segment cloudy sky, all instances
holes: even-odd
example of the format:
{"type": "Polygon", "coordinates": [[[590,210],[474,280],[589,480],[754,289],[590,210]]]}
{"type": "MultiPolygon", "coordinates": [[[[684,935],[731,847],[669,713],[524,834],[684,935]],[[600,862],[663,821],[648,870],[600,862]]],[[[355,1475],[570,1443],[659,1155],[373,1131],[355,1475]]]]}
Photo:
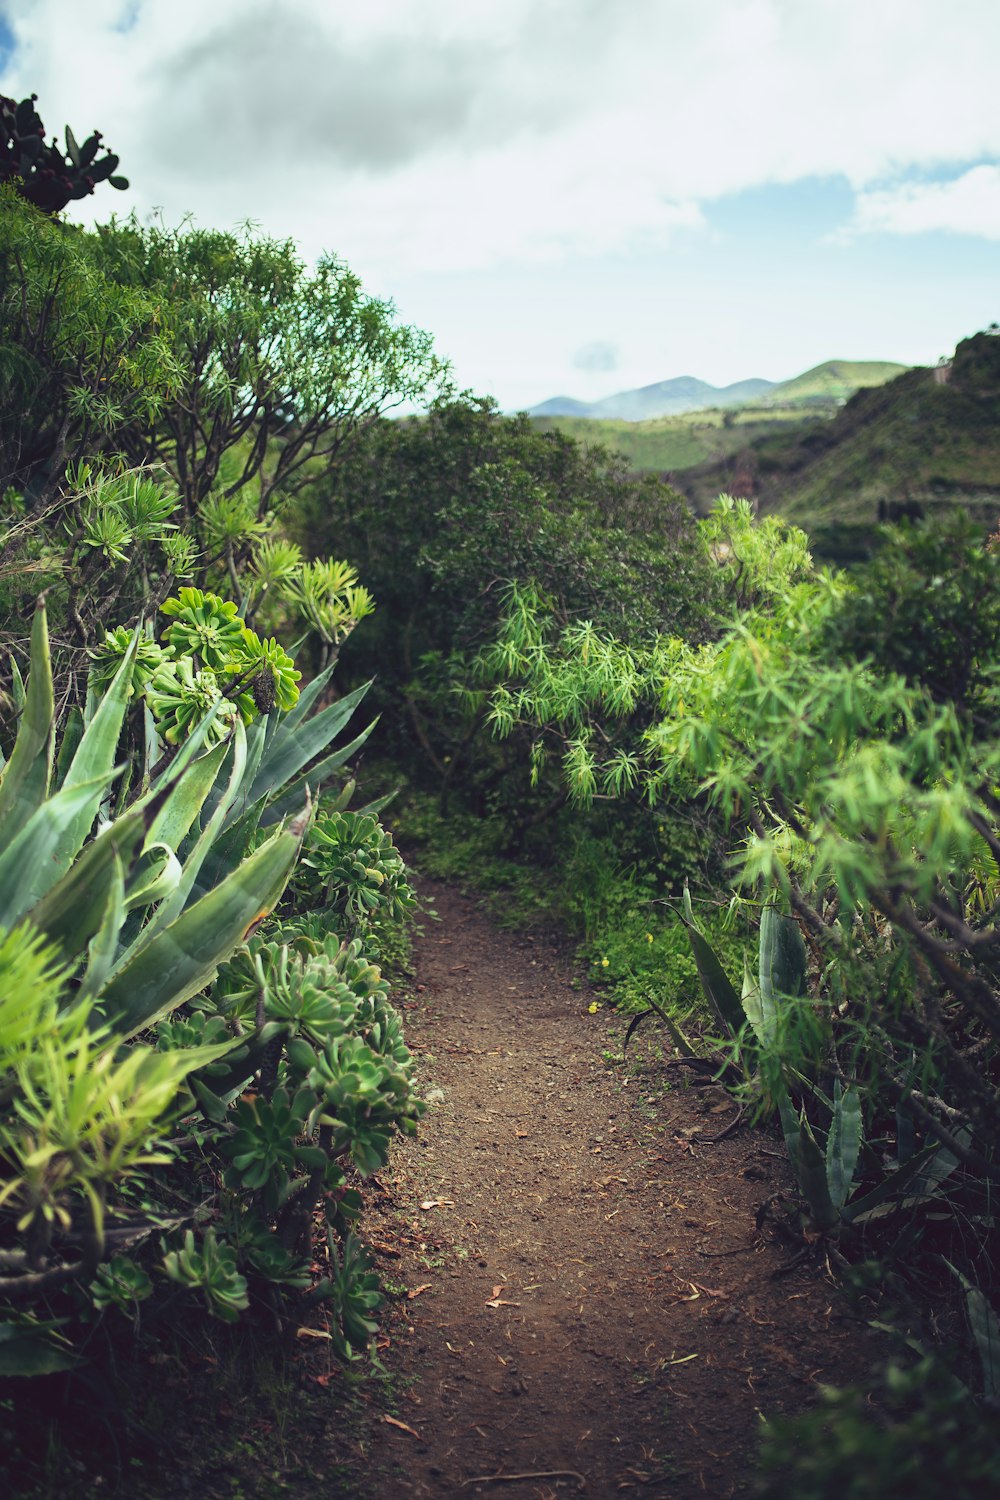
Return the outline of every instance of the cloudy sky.
{"type": "Polygon", "coordinates": [[[267,233],[297,238],[306,257],[333,250],[407,320],[431,331],[460,383],[516,409],[559,393],[586,399],[687,373],[720,384],[754,376],[782,380],[830,357],[931,363],[963,337],[1000,317],[1000,114],[995,100],[1000,21],[998,0],[638,0],[85,0],[0,0],[0,93],[35,93],[48,131],[102,129],[133,185],[126,195],[101,188],[79,218],[124,208],[228,228],[250,217],[267,233]]]}

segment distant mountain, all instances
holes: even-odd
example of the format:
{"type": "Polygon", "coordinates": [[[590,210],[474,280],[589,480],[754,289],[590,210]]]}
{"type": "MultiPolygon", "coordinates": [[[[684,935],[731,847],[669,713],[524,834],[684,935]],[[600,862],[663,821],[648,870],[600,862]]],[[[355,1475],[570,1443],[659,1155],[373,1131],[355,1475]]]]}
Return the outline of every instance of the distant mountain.
{"type": "Polygon", "coordinates": [[[669,415],[676,415],[712,407],[730,407],[756,401],[771,392],[774,383],[761,379],[748,379],[720,388],[693,377],[684,376],[621,392],[595,402],[588,403],[564,396],[555,397],[530,409],[529,415],[539,417],[570,416],[583,418],[637,422],[669,415]]]}
{"type": "Polygon", "coordinates": [[[586,418],[592,414],[590,403],[582,402],[566,396],[556,396],[530,409],[530,415],[543,417],[552,416],[570,416],[586,418]]]}
{"type": "Polygon", "coordinates": [[[556,396],[530,409],[532,417],[573,417],[591,420],[617,420],[637,422],[713,408],[731,408],[745,405],[774,406],[829,406],[848,399],[859,389],[881,385],[903,373],[906,366],[888,362],[830,360],[782,383],[752,378],[719,388],[689,375],[618,393],[594,402],[583,402],[568,396],[556,396]]]}

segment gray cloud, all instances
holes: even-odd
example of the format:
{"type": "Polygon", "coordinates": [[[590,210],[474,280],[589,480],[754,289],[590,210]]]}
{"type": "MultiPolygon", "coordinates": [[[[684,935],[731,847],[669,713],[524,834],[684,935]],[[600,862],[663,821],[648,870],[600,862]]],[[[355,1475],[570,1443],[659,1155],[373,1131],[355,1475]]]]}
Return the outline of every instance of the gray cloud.
{"type": "Polygon", "coordinates": [[[174,166],[190,166],[198,153],[243,166],[255,156],[278,168],[335,160],[345,166],[380,171],[410,163],[436,145],[505,140],[525,117],[518,102],[503,86],[502,75],[513,70],[509,52],[463,40],[382,38],[366,46],[347,47],[306,12],[268,7],[241,16],[157,65],[154,78],[163,95],[155,153],[174,166]]]}
{"type": "MultiPolygon", "coordinates": [[[[591,109],[599,77],[623,31],[617,0],[541,0],[504,40],[436,35],[432,29],[400,37],[383,33],[366,42],[347,40],[305,0],[296,4],[259,3],[152,65],[149,76],[156,100],[157,134],[148,141],[155,157],[173,167],[191,171],[199,156],[227,164],[223,176],[252,156],[278,167],[325,162],[378,173],[409,164],[442,145],[466,149],[504,144],[520,135],[546,132],[591,109]]],[[[652,0],[634,0],[643,12],[652,0]]]]}
{"type": "Polygon", "coordinates": [[[582,346],[575,351],[572,358],[573,366],[577,369],[588,372],[610,372],[617,368],[619,360],[617,345],[608,341],[596,341],[582,346]]]}

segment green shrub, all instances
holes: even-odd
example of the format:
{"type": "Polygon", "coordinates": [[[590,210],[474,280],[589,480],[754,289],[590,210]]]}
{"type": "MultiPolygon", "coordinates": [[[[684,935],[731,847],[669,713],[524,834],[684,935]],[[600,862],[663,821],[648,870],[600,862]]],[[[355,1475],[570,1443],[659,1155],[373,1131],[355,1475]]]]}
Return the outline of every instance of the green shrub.
{"type": "MultiPolygon", "coordinates": [[[[330,741],[347,723],[364,690],[315,712],[329,669],[299,694],[293,663],[276,648],[263,654],[231,603],[186,589],[167,608],[166,646],[154,648],[142,632],[113,632],[93,674],[87,707],[56,753],[56,724],[44,605],[36,609],[28,685],[19,687],[18,736],[0,777],[0,1214],[0,1372],[26,1375],[71,1365],[77,1358],[60,1329],[105,1309],[134,1307],[157,1284],[151,1232],[165,1221],[183,1231],[158,1273],[201,1295],[210,1314],[231,1321],[262,1282],[297,1290],[310,1284],[312,1211],[323,1201],[329,1227],[345,1235],[360,1206],[340,1159],[364,1174],[384,1164],[392,1132],[412,1129],[418,1114],[398,1018],[359,939],[294,937],[299,946],[254,944],[230,971],[225,964],[281,897],[305,833],[304,806],[359,742],[331,752],[330,741]],[[206,1221],[197,1171],[183,1164],[186,1142],[225,1184],[226,1193],[206,1221]],[[166,673],[180,686],[207,679],[209,703],[162,703],[166,673]],[[267,714],[242,686],[268,673],[267,714]],[[146,1244],[144,1266],[117,1253],[121,1239],[146,1244]],[[137,784],[115,787],[129,746],[137,784]],[[237,1004],[240,963],[249,971],[248,1004],[237,1004]],[[230,978],[204,996],[220,968],[230,978]]],[[[344,1317],[344,1351],[363,1322],[349,1308],[374,1296],[362,1255],[346,1250],[340,1259],[324,1250],[344,1317]]],[[[388,907],[406,906],[402,866],[372,815],[361,822],[387,873],[377,891],[388,907]]],[[[332,869],[322,887],[326,924],[349,909],[332,869]]]]}
{"type": "Polygon", "coordinates": [[[926,1357],[908,1369],[893,1363],[886,1368],[874,1393],[861,1387],[823,1388],[818,1409],[802,1417],[769,1420],[763,1428],[760,1500],[783,1500],[789,1493],[805,1500],[938,1500],[944,1495],[956,1500],[979,1500],[1000,1490],[1000,1445],[994,1417],[974,1400],[967,1388],[936,1361],[926,1357]]]}

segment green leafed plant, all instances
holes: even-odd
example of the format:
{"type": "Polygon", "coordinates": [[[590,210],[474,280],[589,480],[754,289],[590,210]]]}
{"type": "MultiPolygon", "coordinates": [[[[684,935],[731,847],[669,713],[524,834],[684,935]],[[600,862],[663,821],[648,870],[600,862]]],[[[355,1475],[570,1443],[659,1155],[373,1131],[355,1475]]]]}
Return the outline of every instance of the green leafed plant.
{"type": "MultiPolygon", "coordinates": [[[[126,1306],[145,1294],[145,1281],[114,1254],[124,1184],[170,1162],[160,1142],[192,1089],[214,1109],[213,1080],[222,1074],[236,1094],[258,1074],[266,1082],[270,1115],[281,1109],[268,1048],[276,1035],[289,1041],[297,1026],[264,1016],[245,1029],[220,1012],[184,1014],[178,1008],[203,992],[246,935],[278,902],[298,853],[307,819],[286,823],[279,811],[264,833],[257,830],[269,806],[301,811],[345,756],[328,748],[362,694],[308,717],[326,680],[311,685],[286,716],[277,704],[246,731],[238,713],[224,738],[213,744],[218,706],[191,722],[182,743],[167,755],[148,708],[150,683],[138,666],[149,643],[141,629],[113,641],[118,666],[103,689],[98,676],[70,750],[58,758],[44,603],[34,621],[31,662],[16,743],[0,777],[0,1060],[0,1252],[0,1297],[16,1304],[57,1295],[74,1281],[89,1285],[95,1307],[126,1306]],[[130,794],[112,797],[131,718],[143,715],[152,738],[147,777],[130,794]],[[141,1037],[165,1017],[155,1049],[141,1037]]],[[[252,1140],[229,1158],[241,1178],[231,1218],[239,1222],[260,1186],[250,1168],[268,1142],[311,1182],[310,1131],[337,1141],[320,1184],[347,1211],[353,1202],[335,1158],[346,1149],[368,1163],[395,1122],[376,1104],[382,1093],[367,1072],[385,1047],[390,1081],[398,1077],[402,1044],[373,971],[351,947],[323,956],[316,977],[299,976],[301,990],[375,994],[366,1035],[349,1054],[362,1092],[355,1138],[320,1118],[328,1093],[312,1090],[275,1130],[254,1114],[252,1140]]],[[[178,1283],[201,1291],[215,1316],[234,1317],[245,1301],[239,1252],[211,1231],[169,1253],[166,1271],[178,1283]]],[[[172,618],[210,629],[217,618],[229,634],[212,670],[225,672],[249,634],[232,609],[203,596],[181,600],[172,618]]],[[[297,1276],[288,1247],[257,1232],[247,1263],[291,1285],[297,1276]]],[[[7,1364],[22,1350],[24,1373],[39,1367],[38,1341],[48,1336],[35,1328],[7,1339],[7,1364]]],[[[242,1105],[222,1134],[239,1136],[253,1112],[242,1105]]],[[[400,1117],[415,1117],[407,1081],[399,1084],[400,1117]]],[[[350,1106],[342,1066],[340,1103],[350,1106]]],[[[305,1072],[321,1068],[321,1048],[305,1072]]],[[[266,1178],[275,1164],[264,1149],[266,1178]]]]}

